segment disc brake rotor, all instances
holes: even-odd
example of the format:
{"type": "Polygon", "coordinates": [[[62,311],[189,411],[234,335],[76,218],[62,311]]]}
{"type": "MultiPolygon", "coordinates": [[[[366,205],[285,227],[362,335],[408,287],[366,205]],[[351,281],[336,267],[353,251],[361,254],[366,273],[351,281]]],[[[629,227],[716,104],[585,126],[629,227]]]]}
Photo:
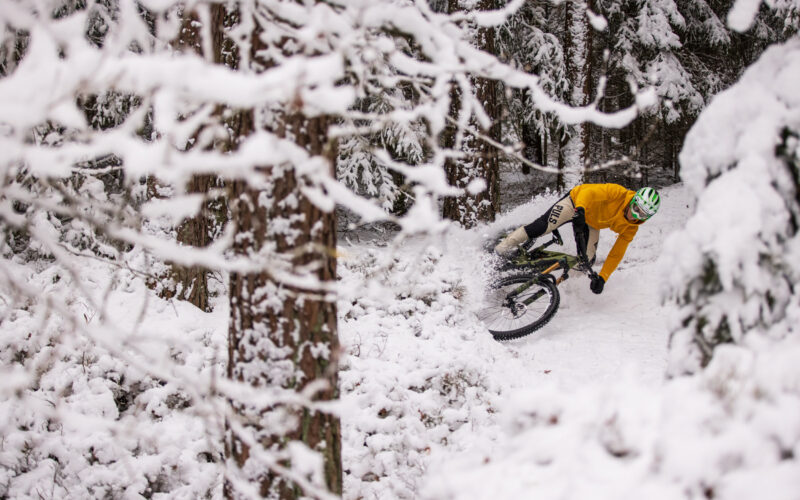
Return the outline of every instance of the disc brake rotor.
{"type": "Polygon", "coordinates": [[[516,319],[524,315],[527,310],[527,306],[523,303],[513,301],[508,304],[508,307],[513,317],[516,319]]]}

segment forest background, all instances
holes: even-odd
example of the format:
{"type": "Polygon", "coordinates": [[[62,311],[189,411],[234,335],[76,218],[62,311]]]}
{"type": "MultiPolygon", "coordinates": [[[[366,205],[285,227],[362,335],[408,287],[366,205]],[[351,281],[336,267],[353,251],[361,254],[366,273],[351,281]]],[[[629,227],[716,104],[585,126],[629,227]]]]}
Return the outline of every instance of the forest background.
{"type": "MultiPolygon", "coordinates": [[[[304,1],[204,2],[85,0],[22,2],[0,2],[0,134],[3,176],[0,209],[2,232],[2,431],[0,496],[106,497],[171,495],[317,497],[346,496],[339,412],[338,241],[370,235],[399,246],[421,234],[441,234],[454,223],[465,229],[481,227],[521,200],[504,196],[502,180],[512,174],[524,185],[523,198],[588,182],[618,182],[630,188],[672,185],[691,167],[698,194],[730,168],[678,161],[688,133],[713,96],[731,86],[767,47],[796,40],[800,8],[795,2],[723,2],[655,0],[570,2],[495,1],[304,1]],[[150,313],[149,301],[207,312],[227,308],[223,359],[216,358],[219,330],[188,340],[173,323],[141,328],[150,313]],[[186,416],[180,423],[207,437],[208,445],[167,459],[150,423],[176,413],[186,416]],[[121,317],[111,298],[116,290],[142,288],[144,304],[121,317]],[[151,465],[119,476],[132,461],[151,465]],[[91,437],[102,428],[103,444],[91,437]]],[[[787,319],[775,304],[796,303],[796,268],[772,257],[790,247],[797,231],[797,122],[787,121],[773,134],[770,160],[785,166],[789,181],[774,173],[786,223],[773,231],[756,265],[785,284],[754,292],[736,279],[726,279],[715,253],[706,254],[673,285],[672,300],[685,309],[672,337],[681,358],[675,376],[702,372],[719,344],[740,344],[752,328],[778,339],[774,326],[787,319]],[[737,289],[760,310],[757,321],[729,317],[713,297],[737,289]]]]}

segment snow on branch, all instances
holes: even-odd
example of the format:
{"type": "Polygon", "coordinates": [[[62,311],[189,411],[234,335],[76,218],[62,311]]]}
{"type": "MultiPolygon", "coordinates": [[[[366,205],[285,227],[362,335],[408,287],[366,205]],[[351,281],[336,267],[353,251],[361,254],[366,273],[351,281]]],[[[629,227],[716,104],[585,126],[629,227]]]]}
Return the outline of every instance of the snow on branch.
{"type": "Polygon", "coordinates": [[[165,492],[197,499],[219,492],[219,467],[233,486],[252,494],[240,470],[223,458],[223,434],[231,430],[252,447],[257,463],[301,486],[308,496],[330,498],[302,449],[274,455],[260,448],[243,416],[231,405],[248,405],[253,415],[281,422],[271,411],[282,405],[322,412],[337,411],[306,394],[221,380],[226,324],[184,324],[183,302],[158,300],[153,292],[172,284],[167,266],[205,269],[219,297],[230,273],[262,273],[279,285],[268,299],[278,301],[291,295],[333,301],[337,287],[316,277],[316,261],[297,263],[302,257],[336,251],[319,245],[291,245],[290,219],[258,221],[291,249],[280,251],[275,240],[248,252],[237,252],[235,244],[255,239],[255,229],[237,234],[228,222],[230,206],[218,206],[208,245],[196,246],[180,243],[181,224],[205,211],[209,202],[227,197],[231,183],[243,181],[260,196],[236,201],[261,207],[274,203],[275,176],[291,171],[299,193],[278,201],[291,205],[301,194],[323,213],[344,206],[365,221],[389,220],[400,225],[403,235],[443,229],[438,202],[464,191],[447,184],[445,160],[466,156],[464,136],[492,125],[473,84],[476,78],[501,81],[508,87],[528,90],[535,108],[571,125],[586,121],[609,127],[623,127],[653,98],[644,90],[631,108],[608,114],[593,105],[573,108],[549,94],[537,75],[526,73],[475,47],[471,30],[502,24],[526,2],[514,0],[495,11],[434,12],[425,0],[334,0],[314,2],[271,0],[236,2],[153,0],[30,2],[0,0],[0,22],[5,50],[0,51],[0,223],[0,315],[4,388],[0,408],[2,436],[14,435],[13,462],[32,469],[18,487],[32,497],[46,470],[56,496],[92,497],[165,492]],[[413,203],[405,216],[389,215],[385,202],[363,194],[335,175],[332,162],[343,151],[356,157],[366,150],[388,173],[405,177],[413,203]],[[326,135],[314,154],[298,137],[308,131],[281,125],[281,119],[294,114],[327,121],[326,135]],[[68,476],[69,466],[103,469],[83,484],[68,476]],[[199,177],[211,177],[218,183],[203,193],[187,186],[199,177]],[[442,135],[455,122],[455,140],[450,148],[442,146],[442,135]],[[46,438],[56,460],[32,445],[46,438]],[[148,470],[146,455],[165,467],[166,472],[148,470]],[[369,146],[340,148],[341,143],[362,138],[369,146]],[[136,425],[141,414],[151,423],[142,430],[136,425]],[[192,429],[178,437],[171,432],[186,425],[192,429]],[[187,345],[204,346],[195,353],[187,345]]]}

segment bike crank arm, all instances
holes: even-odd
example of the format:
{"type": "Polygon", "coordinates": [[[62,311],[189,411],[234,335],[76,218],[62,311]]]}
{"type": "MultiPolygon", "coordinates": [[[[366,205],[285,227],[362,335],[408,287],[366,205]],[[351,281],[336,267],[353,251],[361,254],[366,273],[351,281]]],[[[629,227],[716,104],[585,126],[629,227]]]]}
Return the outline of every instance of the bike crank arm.
{"type": "Polygon", "coordinates": [[[568,262],[567,261],[566,256],[561,262],[563,270],[564,270],[562,275],[558,278],[556,280],[556,285],[560,284],[567,279],[568,279],[569,275],[570,267],[568,262]]]}

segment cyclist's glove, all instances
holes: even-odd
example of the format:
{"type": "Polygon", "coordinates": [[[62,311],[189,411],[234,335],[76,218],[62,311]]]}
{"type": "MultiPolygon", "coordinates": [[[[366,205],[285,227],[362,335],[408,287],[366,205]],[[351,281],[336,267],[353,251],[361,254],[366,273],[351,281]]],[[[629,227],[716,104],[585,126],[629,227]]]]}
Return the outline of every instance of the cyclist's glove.
{"type": "Polygon", "coordinates": [[[602,293],[604,287],[605,281],[600,275],[594,274],[591,278],[590,288],[593,293],[598,294],[602,293]]]}
{"type": "Polygon", "coordinates": [[[586,253],[587,244],[589,229],[585,221],[585,213],[583,207],[577,207],[576,212],[572,219],[572,223],[578,254],[583,262],[588,263],[588,259],[586,253]]]}

